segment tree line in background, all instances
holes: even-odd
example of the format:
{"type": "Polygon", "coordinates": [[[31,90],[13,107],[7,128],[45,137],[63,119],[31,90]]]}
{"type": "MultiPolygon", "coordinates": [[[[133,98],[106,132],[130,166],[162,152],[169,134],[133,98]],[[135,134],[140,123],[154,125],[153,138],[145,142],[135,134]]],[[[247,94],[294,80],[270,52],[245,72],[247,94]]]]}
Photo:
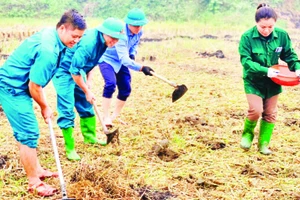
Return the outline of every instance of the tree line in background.
{"type": "MultiPolygon", "coordinates": [[[[242,13],[250,10],[253,14],[258,3],[264,2],[268,3],[268,1],[254,0],[187,0],[184,1],[180,0],[64,0],[62,1],[56,0],[0,0],[0,16],[5,17],[33,17],[37,18],[50,17],[59,17],[67,9],[74,8],[81,12],[85,17],[96,17],[105,18],[113,16],[120,18],[124,18],[129,9],[136,7],[143,9],[149,18],[153,20],[167,20],[182,21],[198,19],[203,15],[210,13],[211,14],[230,12],[240,12],[242,13]]],[[[272,0],[270,4],[274,7],[281,7],[285,5],[291,5],[291,8],[299,8],[300,4],[299,0],[272,0]]]]}

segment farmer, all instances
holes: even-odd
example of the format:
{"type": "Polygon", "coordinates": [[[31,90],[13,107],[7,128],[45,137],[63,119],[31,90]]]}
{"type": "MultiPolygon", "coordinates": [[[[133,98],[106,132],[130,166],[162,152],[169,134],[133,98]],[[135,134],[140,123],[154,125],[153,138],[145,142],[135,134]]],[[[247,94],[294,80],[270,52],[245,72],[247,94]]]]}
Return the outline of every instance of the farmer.
{"type": "Polygon", "coordinates": [[[104,54],[99,61],[100,71],[104,79],[105,83],[103,93],[103,100],[102,104],[103,108],[103,118],[104,124],[108,127],[112,127],[112,121],[118,117],[125,103],[131,92],[131,76],[129,68],[136,71],[142,71],[146,75],[152,76],[151,71],[154,71],[149,67],[143,66],[134,61],[137,53],[137,48],[141,37],[143,33],[142,28],[148,21],[143,11],[136,8],[129,11],[125,20],[126,24],[124,29],[127,37],[124,40],[120,40],[113,48],[108,48],[104,54]],[[112,117],[110,117],[109,111],[112,99],[112,96],[115,91],[117,85],[118,89],[118,93],[117,97],[116,106],[112,117]]]}
{"type": "Polygon", "coordinates": [[[41,196],[50,196],[55,194],[58,190],[41,181],[45,178],[50,177],[57,177],[59,174],[48,171],[41,166],[37,157],[37,151],[38,139],[40,134],[36,117],[34,113],[32,98],[39,104],[42,116],[47,124],[52,118],[53,114],[43,94],[42,88],[46,86],[56,71],[64,55],[66,49],[74,46],[81,38],[86,28],[86,23],[82,16],[75,10],[69,10],[64,13],[55,28],[46,28],[26,39],[9,57],[0,69],[0,102],[11,126],[20,152],[20,160],[24,167],[29,184],[28,191],[35,192],[41,196]]]}
{"type": "Polygon", "coordinates": [[[96,66],[98,61],[107,48],[114,46],[120,38],[126,38],[123,32],[123,22],[113,18],[109,18],[104,21],[102,25],[96,28],[86,30],[80,42],[73,49],[68,49],[64,58],[53,80],[54,85],[57,92],[57,107],[59,115],[57,122],[62,131],[65,142],[66,157],[70,160],[81,160],[75,149],[75,140],[73,135],[74,129],[74,118],[75,120],[74,105],[80,117],[80,126],[83,137],[86,144],[97,144],[106,145],[106,144],[97,140],[96,133],[96,120],[92,104],[95,99],[95,95],[91,92],[92,78],[92,69],[96,66]]]}
{"type": "Polygon", "coordinates": [[[244,129],[240,145],[243,149],[248,150],[250,149],[254,136],[254,130],[259,119],[261,116],[260,125],[260,130],[258,140],[258,148],[261,153],[267,155],[272,153],[270,149],[268,148],[276,119],[277,113],[277,106],[278,96],[282,91],[282,87],[271,80],[272,77],[276,77],[279,71],[270,67],[278,63],[279,58],[287,63],[291,71],[296,71],[296,73],[299,77],[300,71],[300,64],[297,55],[292,47],[290,38],[287,32],[276,27],[277,15],[273,9],[262,2],[257,8],[255,16],[256,26],[247,31],[242,35],[239,46],[240,59],[243,69],[244,88],[249,106],[247,117],[245,120],[244,129]]]}

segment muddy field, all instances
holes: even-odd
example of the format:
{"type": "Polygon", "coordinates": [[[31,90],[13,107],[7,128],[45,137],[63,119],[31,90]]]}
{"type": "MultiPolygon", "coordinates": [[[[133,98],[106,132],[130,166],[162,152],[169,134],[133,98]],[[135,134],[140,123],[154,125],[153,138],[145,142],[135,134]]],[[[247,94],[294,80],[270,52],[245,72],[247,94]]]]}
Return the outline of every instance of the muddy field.
{"type": "MultiPolygon", "coordinates": [[[[267,157],[257,152],[257,136],[250,151],[246,152],[239,148],[239,144],[247,109],[247,104],[243,89],[242,72],[237,49],[240,35],[245,30],[235,31],[195,28],[189,32],[179,27],[174,32],[163,30],[145,32],[136,61],[153,68],[155,72],[178,84],[185,84],[188,88],[187,94],[172,104],[171,98],[174,88],[154,77],[146,77],[141,73],[132,71],[132,93],[121,116],[128,124],[123,125],[117,121],[115,125],[120,131],[118,139],[107,147],[84,145],[79,126],[79,120],[77,116],[75,129],[76,139],[76,150],[83,160],[75,162],[68,161],[65,156],[62,135],[54,120],[55,132],[68,195],[77,199],[116,199],[139,200],[190,199],[224,199],[228,200],[251,199],[300,199],[300,153],[299,129],[300,125],[299,86],[284,88],[284,92],[280,97],[278,119],[270,146],[274,154],[267,157]]],[[[18,152],[8,123],[1,110],[0,154],[0,189],[1,199],[41,199],[26,192],[27,184],[24,171],[19,160],[18,152]]],[[[38,150],[40,160],[44,166],[52,170],[56,169],[48,128],[40,116],[39,107],[35,104],[35,110],[40,121],[41,137],[38,150]]],[[[101,108],[101,100],[103,81],[97,67],[93,90],[97,97],[98,107],[101,108]]],[[[46,97],[55,111],[56,97],[52,83],[45,88],[46,97]]],[[[291,37],[297,52],[300,56],[298,29],[290,29],[291,37]]],[[[59,179],[47,179],[46,182],[59,188],[59,179]]],[[[99,121],[98,126],[98,138],[105,140],[99,121]]],[[[60,194],[48,199],[60,199],[60,194]]]]}

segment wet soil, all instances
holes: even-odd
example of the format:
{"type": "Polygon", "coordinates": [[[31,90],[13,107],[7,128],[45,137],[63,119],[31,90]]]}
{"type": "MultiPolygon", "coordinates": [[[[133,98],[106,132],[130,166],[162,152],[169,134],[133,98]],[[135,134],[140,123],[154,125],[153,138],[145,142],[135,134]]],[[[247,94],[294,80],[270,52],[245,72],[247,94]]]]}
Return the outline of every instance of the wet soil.
{"type": "Polygon", "coordinates": [[[139,193],[139,199],[144,200],[167,200],[165,199],[175,198],[176,196],[166,189],[167,190],[162,190],[160,191],[152,189],[151,186],[145,186],[143,187],[134,189],[139,193]]]}
{"type": "Polygon", "coordinates": [[[6,165],[6,164],[9,159],[7,155],[2,156],[1,154],[0,157],[0,169],[3,169],[6,165]]]}

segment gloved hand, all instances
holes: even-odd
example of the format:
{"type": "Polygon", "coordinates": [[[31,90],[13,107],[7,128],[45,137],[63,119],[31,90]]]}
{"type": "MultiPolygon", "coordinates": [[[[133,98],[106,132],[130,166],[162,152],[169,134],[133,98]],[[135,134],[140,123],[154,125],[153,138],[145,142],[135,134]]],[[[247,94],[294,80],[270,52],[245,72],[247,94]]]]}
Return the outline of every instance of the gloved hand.
{"type": "Polygon", "coordinates": [[[145,75],[153,76],[152,75],[150,72],[153,71],[153,72],[155,71],[151,68],[147,66],[143,66],[141,70],[145,75]]]}
{"type": "Polygon", "coordinates": [[[271,68],[268,68],[268,72],[267,76],[270,78],[275,77],[278,75],[279,71],[279,70],[271,68]]]}
{"type": "Polygon", "coordinates": [[[295,71],[295,72],[298,77],[300,77],[300,69],[298,70],[295,71]]]}
{"type": "Polygon", "coordinates": [[[135,60],[135,55],[131,55],[129,56],[131,60],[135,60]]]}

